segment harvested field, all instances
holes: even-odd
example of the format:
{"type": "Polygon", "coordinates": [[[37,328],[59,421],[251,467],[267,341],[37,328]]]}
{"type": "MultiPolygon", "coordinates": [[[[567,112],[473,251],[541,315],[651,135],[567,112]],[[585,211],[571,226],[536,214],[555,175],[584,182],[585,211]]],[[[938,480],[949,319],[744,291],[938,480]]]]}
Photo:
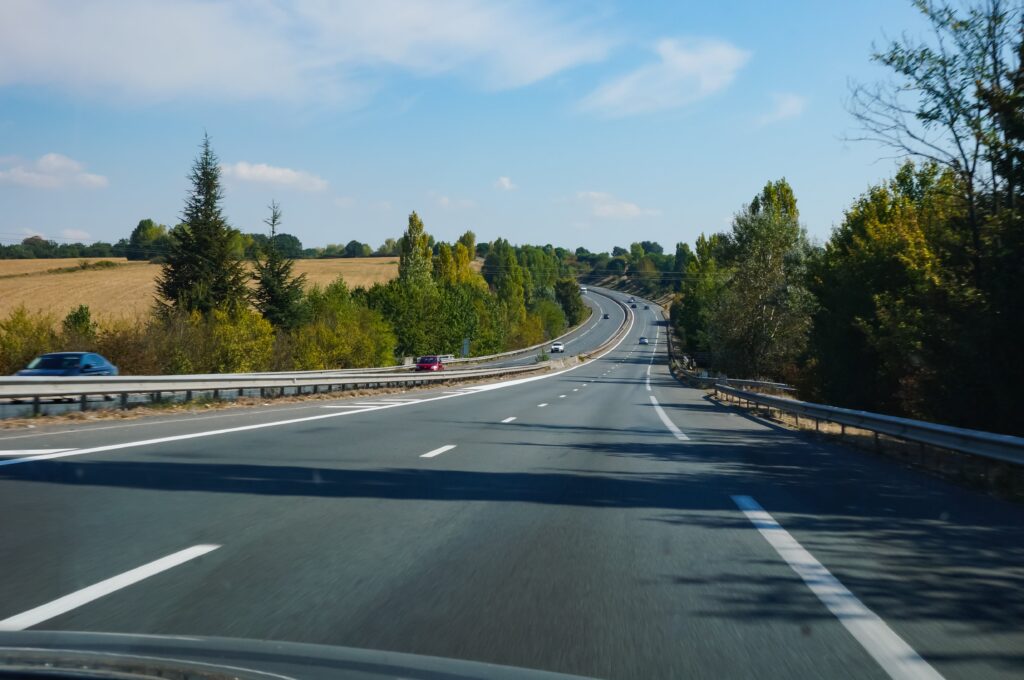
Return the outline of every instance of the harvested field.
{"type": "MultiPolygon", "coordinates": [[[[65,259],[0,260],[0,317],[4,317],[13,309],[21,304],[34,311],[48,312],[59,318],[80,304],[88,305],[95,316],[102,319],[142,316],[148,313],[153,303],[156,279],[162,267],[144,262],[131,262],[118,258],[65,259]],[[115,268],[52,273],[48,270],[76,267],[84,259],[91,261],[108,260],[119,263],[115,268]]],[[[398,257],[377,258],[297,260],[295,268],[298,273],[305,273],[309,284],[325,285],[342,275],[350,288],[388,281],[398,274],[398,257]]]]}

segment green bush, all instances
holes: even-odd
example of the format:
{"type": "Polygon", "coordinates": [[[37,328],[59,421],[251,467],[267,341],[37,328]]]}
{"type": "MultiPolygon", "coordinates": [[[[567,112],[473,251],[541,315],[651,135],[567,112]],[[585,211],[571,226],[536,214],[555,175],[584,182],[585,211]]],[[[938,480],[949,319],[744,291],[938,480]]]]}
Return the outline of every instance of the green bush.
{"type": "Polygon", "coordinates": [[[84,351],[96,351],[97,332],[98,324],[92,320],[90,308],[86,305],[80,305],[75,309],[69,312],[62,321],[62,346],[69,351],[77,350],[84,351]]]}
{"type": "Polygon", "coordinates": [[[60,340],[55,330],[55,318],[49,314],[29,312],[23,305],[19,305],[4,319],[0,322],[0,373],[9,375],[23,368],[31,359],[40,354],[60,350],[60,340]]]}
{"type": "Polygon", "coordinates": [[[557,302],[547,299],[541,299],[536,302],[532,311],[540,320],[543,328],[545,339],[550,339],[562,334],[567,325],[566,318],[561,306],[557,302]]]}
{"type": "Polygon", "coordinates": [[[247,308],[241,308],[231,313],[221,310],[215,310],[206,321],[207,357],[211,360],[210,367],[212,371],[229,373],[263,371],[269,369],[273,353],[275,334],[270,322],[257,313],[247,308]]]}

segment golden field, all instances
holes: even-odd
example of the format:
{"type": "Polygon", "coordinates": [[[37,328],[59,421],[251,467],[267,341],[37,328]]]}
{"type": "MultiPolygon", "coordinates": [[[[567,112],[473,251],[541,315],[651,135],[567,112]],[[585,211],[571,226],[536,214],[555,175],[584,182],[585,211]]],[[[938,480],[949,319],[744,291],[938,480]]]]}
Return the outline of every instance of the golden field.
{"type": "MultiPolygon", "coordinates": [[[[80,304],[88,305],[96,319],[145,316],[151,310],[155,292],[155,280],[161,270],[161,266],[142,262],[129,262],[121,258],[75,258],[63,259],[0,260],[0,319],[22,303],[30,310],[48,312],[59,318],[80,304]],[[115,268],[55,273],[49,270],[76,267],[84,260],[92,262],[106,260],[119,263],[115,268]]],[[[296,273],[305,273],[309,284],[326,285],[341,275],[350,288],[388,281],[398,275],[398,257],[296,260],[296,273]]]]}

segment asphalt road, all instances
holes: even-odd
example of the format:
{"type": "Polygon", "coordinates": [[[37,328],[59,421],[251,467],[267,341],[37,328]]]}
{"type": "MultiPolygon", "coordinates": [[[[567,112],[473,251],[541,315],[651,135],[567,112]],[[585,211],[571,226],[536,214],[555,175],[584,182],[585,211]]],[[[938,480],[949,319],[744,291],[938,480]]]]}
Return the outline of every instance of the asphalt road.
{"type": "MultiPolygon", "coordinates": [[[[604,678],[1007,678],[1024,676],[1024,508],[901,467],[889,459],[835,446],[758,421],[678,385],[667,371],[663,327],[641,304],[627,338],[605,357],[556,374],[504,383],[368,399],[312,402],[184,416],[5,432],[0,439],[0,628],[208,635],[321,643],[469,659],[604,678]]],[[[593,347],[619,326],[613,315],[577,344],[593,347]]]]}

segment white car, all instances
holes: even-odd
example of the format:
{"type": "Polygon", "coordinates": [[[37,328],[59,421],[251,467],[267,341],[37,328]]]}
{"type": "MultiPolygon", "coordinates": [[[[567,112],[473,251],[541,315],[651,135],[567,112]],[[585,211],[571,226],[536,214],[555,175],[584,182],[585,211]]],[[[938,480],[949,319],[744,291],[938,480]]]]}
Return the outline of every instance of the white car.
{"type": "Polygon", "coordinates": [[[560,342],[554,342],[551,346],[550,353],[565,353],[565,348],[564,343],[560,342]]]}

